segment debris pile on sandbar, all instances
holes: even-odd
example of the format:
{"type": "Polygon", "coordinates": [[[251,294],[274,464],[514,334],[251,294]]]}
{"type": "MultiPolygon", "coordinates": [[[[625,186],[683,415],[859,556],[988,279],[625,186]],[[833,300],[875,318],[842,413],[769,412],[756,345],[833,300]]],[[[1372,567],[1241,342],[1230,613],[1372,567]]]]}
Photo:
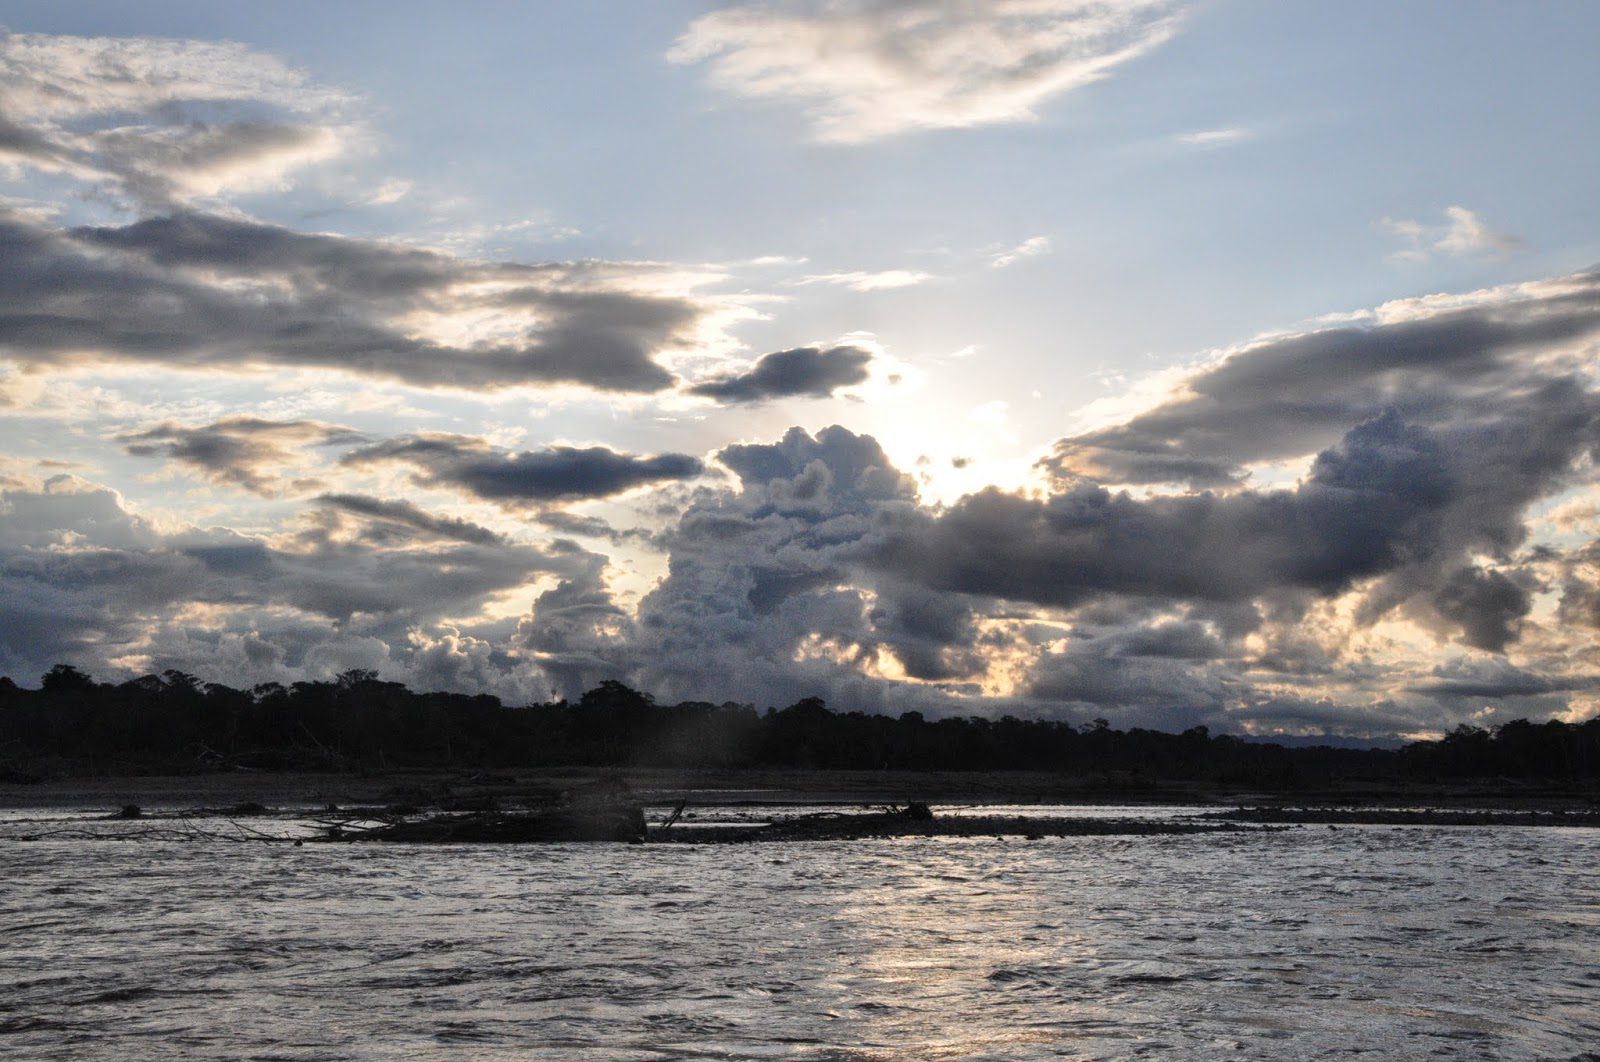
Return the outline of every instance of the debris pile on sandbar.
{"type": "Polygon", "coordinates": [[[371,819],[353,818],[325,823],[321,840],[411,843],[537,843],[615,841],[635,843],[714,844],[765,842],[843,841],[923,837],[1017,837],[1035,841],[1048,837],[1198,834],[1273,829],[1236,823],[1162,819],[971,815],[937,815],[922,801],[874,811],[829,811],[778,817],[774,821],[731,824],[679,824],[682,805],[662,824],[648,827],[644,807],[622,783],[610,782],[567,793],[547,806],[516,812],[495,810],[371,819]]]}

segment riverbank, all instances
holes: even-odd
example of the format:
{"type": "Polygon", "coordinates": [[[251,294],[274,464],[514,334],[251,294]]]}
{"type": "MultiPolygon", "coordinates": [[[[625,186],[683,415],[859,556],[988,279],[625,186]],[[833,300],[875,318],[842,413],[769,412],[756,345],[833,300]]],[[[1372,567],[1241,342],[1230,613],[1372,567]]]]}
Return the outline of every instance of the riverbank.
{"type": "Polygon", "coordinates": [[[468,810],[491,806],[534,806],[602,779],[615,779],[629,787],[642,804],[704,807],[811,805],[1006,804],[1215,806],[1220,809],[1256,806],[1508,809],[1527,811],[1580,811],[1600,808],[1600,791],[1590,788],[1494,780],[1396,785],[1348,783],[1333,787],[1269,791],[1216,784],[1107,775],[1071,775],[1047,772],[929,772],[798,770],[699,770],[552,768],[484,771],[402,771],[375,773],[223,772],[172,776],[62,775],[31,782],[0,782],[0,808],[116,809],[130,804],[167,808],[226,807],[252,802],[270,808],[403,805],[468,810]]]}

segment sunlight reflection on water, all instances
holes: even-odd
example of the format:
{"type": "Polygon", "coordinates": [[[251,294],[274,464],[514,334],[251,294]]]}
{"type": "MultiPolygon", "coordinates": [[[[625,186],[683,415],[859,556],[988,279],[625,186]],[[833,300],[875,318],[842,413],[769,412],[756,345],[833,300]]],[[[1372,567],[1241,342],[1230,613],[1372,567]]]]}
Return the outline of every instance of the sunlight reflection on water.
{"type": "Polygon", "coordinates": [[[1600,830],[1371,828],[1242,835],[1071,838],[1038,842],[946,839],[726,846],[563,845],[530,847],[292,846],[154,841],[0,840],[0,1051],[27,1057],[529,1057],[1070,1058],[1175,1057],[1572,1057],[1599,1042],[1600,887],[1594,874],[1600,830]]]}

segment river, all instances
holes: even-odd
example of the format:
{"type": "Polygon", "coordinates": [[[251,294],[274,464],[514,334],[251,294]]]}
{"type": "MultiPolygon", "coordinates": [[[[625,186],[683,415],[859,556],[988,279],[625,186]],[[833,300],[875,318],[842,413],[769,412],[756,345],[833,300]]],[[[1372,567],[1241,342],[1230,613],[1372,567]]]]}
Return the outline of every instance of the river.
{"type": "Polygon", "coordinates": [[[0,1053],[23,1058],[802,1058],[1576,1058],[1600,1043],[1600,829],[1316,827],[1269,833],[1016,840],[932,839],[733,845],[379,846],[43,836],[16,838],[73,820],[69,812],[16,812],[0,827],[0,1053]]]}

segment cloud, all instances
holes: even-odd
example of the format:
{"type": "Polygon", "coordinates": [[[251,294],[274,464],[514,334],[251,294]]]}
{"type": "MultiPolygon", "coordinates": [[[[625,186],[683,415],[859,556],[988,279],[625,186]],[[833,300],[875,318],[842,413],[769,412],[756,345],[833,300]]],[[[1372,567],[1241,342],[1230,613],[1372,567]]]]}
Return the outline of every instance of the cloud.
{"type": "Polygon", "coordinates": [[[613,599],[604,582],[605,558],[590,555],[588,564],[572,572],[536,598],[528,615],[519,623],[511,641],[520,657],[536,663],[556,694],[573,698],[616,674],[637,631],[631,618],[613,599]]]}
{"type": "Polygon", "coordinates": [[[314,499],[322,506],[363,517],[367,520],[369,540],[381,541],[422,536],[484,545],[501,544],[506,541],[502,534],[460,518],[438,516],[404,500],[386,500],[358,494],[326,494],[314,499]]]}
{"type": "Polygon", "coordinates": [[[1295,491],[1243,492],[1228,496],[1197,494],[1140,499],[1084,482],[1041,500],[990,489],[963,498],[938,517],[908,521],[885,538],[880,559],[888,568],[933,588],[1069,608],[1101,595],[1121,594],[1182,600],[1243,601],[1280,588],[1331,594],[1434,548],[1438,513],[1457,499],[1457,471],[1441,440],[1390,415],[1355,427],[1339,444],[1320,454],[1309,480],[1295,491]]]}
{"type": "Polygon", "coordinates": [[[571,501],[609,497],[639,487],[689,479],[702,474],[705,465],[697,458],[683,454],[644,456],[622,453],[602,447],[580,448],[557,446],[538,451],[509,452],[476,437],[429,432],[388,440],[347,453],[340,462],[350,468],[393,462],[413,468],[412,482],[420,486],[448,488],[511,510],[571,501]]]}
{"type": "Polygon", "coordinates": [[[97,38],[0,32],[0,163],[63,174],[110,190],[145,207],[164,207],[194,199],[280,186],[295,169],[337,156],[361,131],[341,116],[350,99],[339,92],[313,85],[307,76],[271,56],[236,43],[148,38],[97,38]]]}
{"type": "Polygon", "coordinates": [[[362,439],[362,435],[349,429],[313,421],[277,421],[240,415],[201,426],[186,426],[171,422],[118,437],[128,453],[137,456],[164,456],[200,472],[208,481],[269,496],[281,489],[279,471],[298,462],[298,448],[333,445],[362,439]]]}
{"type": "Polygon", "coordinates": [[[1524,242],[1520,237],[1491,229],[1472,211],[1457,204],[1446,208],[1446,224],[1429,225],[1413,220],[1385,218],[1380,221],[1380,227],[1404,240],[1408,246],[1390,256],[1399,261],[1425,261],[1436,254],[1459,258],[1490,254],[1505,254],[1523,247],[1524,242]]]}
{"type": "Polygon", "coordinates": [[[949,644],[971,640],[970,611],[963,602],[911,590],[905,597],[873,593],[855,563],[880,511],[916,504],[915,482],[895,469],[874,440],[835,426],[811,435],[795,427],[776,443],[730,445],[717,458],[738,478],[736,489],[710,493],[693,504],[659,540],[671,557],[668,575],[640,602],[634,633],[611,663],[663,695],[786,702],[817,693],[861,707],[881,705],[906,692],[876,675],[877,664],[904,659],[921,674],[947,676],[972,669],[970,654],[949,644]]]}
{"type": "Polygon", "coordinates": [[[412,181],[398,178],[392,178],[383,182],[365,201],[365,205],[379,206],[394,204],[409,195],[415,185],[412,181]]]}
{"type": "Polygon", "coordinates": [[[1518,638],[1524,619],[1531,610],[1533,580],[1526,576],[1519,578],[1501,572],[1473,566],[1462,566],[1449,574],[1429,594],[1428,602],[1435,613],[1447,626],[1459,628],[1463,643],[1477,648],[1499,653],[1518,638]]]}
{"type": "Polygon", "coordinates": [[[1138,627],[1118,631],[1104,640],[1098,648],[1111,656],[1206,661],[1224,658],[1227,653],[1226,647],[1207,624],[1186,620],[1164,622],[1147,627],[1138,627]]]}
{"type": "Polygon", "coordinates": [[[1439,697],[1468,699],[1477,701],[1536,696],[1585,688],[1596,679],[1593,675],[1554,676],[1532,673],[1501,660],[1436,668],[1430,678],[1413,686],[1415,692],[1439,697]]]}
{"type": "Polygon", "coordinates": [[[865,382],[869,376],[867,368],[872,359],[872,353],[859,347],[844,345],[830,348],[805,347],[771,353],[763,356],[746,372],[714,378],[688,388],[688,393],[726,403],[752,403],[787,397],[829,398],[837,389],[865,382]]]}
{"type": "MultiPolygon", "coordinates": [[[[1385,306],[1363,324],[1269,338],[1218,359],[1181,382],[1167,400],[1119,425],[1061,440],[1043,464],[1054,486],[1042,497],[985,489],[938,511],[911,506],[881,516],[858,561],[864,570],[939,593],[1045,609],[1080,622],[1099,611],[1131,607],[1190,618],[1230,616],[1222,669],[1229,683],[1245,682],[1243,668],[1266,669],[1326,689],[1341,681],[1370,697],[1379,672],[1361,673],[1344,653],[1388,619],[1487,654],[1548,653],[1557,670],[1584,652],[1535,616],[1535,599],[1547,587],[1539,565],[1565,565],[1562,615],[1581,622],[1591,602],[1582,560],[1530,545],[1529,512],[1543,501],[1595,489],[1593,467],[1600,450],[1600,399],[1591,369],[1600,322],[1600,283],[1592,273],[1456,297],[1433,297],[1385,306]],[[1247,485],[1252,464],[1304,459],[1308,470],[1292,489],[1255,489],[1247,485]],[[1099,481],[1166,487],[1148,496],[1110,489],[1099,481]],[[1312,612],[1321,632],[1310,642],[1298,634],[1312,612]]],[[[1111,635],[1036,658],[1033,696],[1100,689],[1096,659],[1124,655],[1126,619],[1116,619],[1111,635]]],[[[1117,682],[1155,680],[1162,667],[1117,664],[1117,682]]],[[[1392,709],[1390,719],[1426,720],[1432,710],[1392,709]]],[[[1279,694],[1270,695],[1272,718],[1292,718],[1279,694]]],[[[1170,676],[1174,699],[1202,695],[1170,676]]],[[[1387,663],[1398,677],[1408,667],[1397,657],[1387,663]]]]}
{"type": "Polygon", "coordinates": [[[990,267],[997,269],[1003,269],[1027,258],[1042,256],[1051,253],[1053,249],[1053,242],[1048,236],[1038,235],[1029,238],[1009,249],[994,255],[990,260],[990,267]]]}
{"type": "Polygon", "coordinates": [[[1257,600],[1287,593],[1347,598],[1357,627],[1395,616],[1481,651],[1504,653],[1522,637],[1542,583],[1519,553],[1529,540],[1528,512],[1537,503],[1592,484],[1591,465],[1600,448],[1600,399],[1593,387],[1592,363],[1600,325],[1600,276],[1584,274],[1457,297],[1433,297],[1388,305],[1363,324],[1270,338],[1219,359],[1181,382],[1166,401],[1122,424],[1061,440],[1042,464],[1056,491],[1043,501],[990,492],[972,496],[892,550],[904,565],[925,549],[918,576],[936,585],[1068,607],[1110,592],[1186,602],[1257,600]],[[1304,459],[1309,469],[1292,491],[1248,488],[1251,465],[1304,459]],[[1188,492],[1139,498],[1100,483],[1188,485],[1188,492]],[[983,558],[963,555],[964,544],[984,540],[1008,544],[983,558]]]}
{"type": "MultiPolygon", "coordinates": [[[[371,467],[525,514],[524,527],[665,552],[665,570],[633,608],[610,589],[608,559],[562,538],[537,546],[385,490],[325,492],[276,534],[163,526],[136,516],[112,491],[65,476],[41,485],[21,474],[0,498],[0,671],[68,661],[131,668],[152,661],[216,659],[241,674],[306,675],[337,666],[375,666],[470,688],[573,692],[613,677],[662,696],[784,704],[812,694],[849,709],[1112,719],[1119,725],[1294,733],[1397,734],[1592,709],[1600,609],[1600,554],[1588,529],[1550,514],[1583,511],[1599,496],[1600,404],[1594,353],[1600,334],[1600,277],[1581,274],[1484,291],[1407,300],[1294,334],[1269,336],[1205,361],[1141,413],[1061,440],[1044,462],[1045,481],[1026,492],[989,488],[932,505],[872,438],[837,426],[723,447],[712,461],[727,473],[678,486],[702,470],[698,458],[561,447],[516,452],[471,436],[413,434],[363,445],[346,455],[345,470],[371,467]],[[673,502],[651,510],[649,531],[542,508],[660,483],[673,502]],[[1293,480],[1253,481],[1262,465],[1299,468],[1293,480]]],[[[209,427],[154,430],[150,445],[175,448],[209,427]]],[[[202,469],[258,468],[257,462],[200,456],[202,469]]]]}
{"type": "MultiPolygon", "coordinates": [[[[698,501],[660,538],[671,559],[668,576],[641,603],[632,635],[611,646],[612,667],[672,696],[736,697],[740,688],[769,690],[774,701],[809,690],[857,705],[919,706],[948,712],[983,703],[1110,713],[1142,725],[1289,726],[1372,725],[1355,710],[1287,695],[1284,687],[1303,683],[1365,699],[1388,697],[1404,666],[1385,682],[1341,659],[1341,647],[1358,629],[1308,616],[1410,579],[1422,588],[1412,606],[1466,645],[1502,650],[1526,616],[1492,573],[1462,574],[1462,557],[1485,547],[1467,480],[1478,465],[1522,456],[1496,453],[1489,439],[1462,447],[1390,416],[1357,426],[1318,458],[1308,483],[1295,490],[1137,498],[1088,484],[1040,499],[988,489],[940,510],[921,505],[912,481],[893,467],[873,440],[836,427],[812,436],[793,429],[779,443],[729,446],[718,459],[739,477],[739,487],[698,501]]],[[[1378,715],[1400,730],[1425,725],[1439,709],[1409,705],[1378,715]]],[[[1548,477],[1523,496],[1549,490],[1548,477]]]]}
{"type": "MultiPolygon", "coordinates": [[[[543,547],[509,541],[450,519],[431,518],[413,506],[348,498],[329,498],[297,531],[273,536],[248,535],[224,528],[161,528],[128,509],[118,494],[97,484],[60,475],[35,490],[11,489],[0,496],[0,673],[30,676],[63,659],[104,672],[140,666],[175,641],[226,647],[289,667],[314,669],[317,646],[330,645],[330,659],[345,659],[355,644],[403,656],[412,629],[433,630],[449,619],[474,616],[490,601],[543,575],[564,579],[595,568],[596,556],[566,542],[543,547]]],[[[238,680],[214,664],[198,669],[221,681],[238,680]]]]}
{"type": "Polygon", "coordinates": [[[837,143],[857,143],[917,130],[957,128],[1033,120],[1036,107],[1049,99],[1092,82],[1166,41],[1176,29],[1176,5],[1160,0],[992,0],[981,5],[958,0],[797,0],[785,3],[744,3],[697,18],[668,53],[675,63],[708,65],[710,83],[737,96],[796,104],[803,109],[818,140],[837,143]]]}
{"type": "Polygon", "coordinates": [[[839,428],[724,449],[717,459],[739,477],[738,489],[701,498],[658,540],[670,553],[669,575],[641,602],[633,636],[614,649],[613,666],[673,695],[737,696],[736,687],[769,690],[774,701],[808,688],[851,705],[1114,713],[1123,724],[1384,733],[1448,728],[1460,705],[1430,686],[1411,638],[1436,639],[1467,659],[1516,657],[1548,678],[1532,708],[1565,711],[1573,672],[1595,649],[1583,633],[1600,613],[1594,550],[1564,555],[1530,545],[1529,512],[1546,500],[1595,490],[1593,464],[1600,451],[1600,403],[1591,369],[1600,310],[1596,277],[1585,274],[1488,291],[1388,304],[1355,324],[1263,339],[1192,372],[1166,401],[1120,425],[1063,440],[1045,464],[1053,485],[1044,495],[985,489],[942,507],[927,506],[871,439],[839,428]],[[1250,466],[1292,458],[1306,461],[1301,481],[1283,489],[1248,486],[1250,466]],[[1579,633],[1561,631],[1534,606],[1549,584],[1541,569],[1563,578],[1561,614],[1579,633]],[[1135,495],[1094,481],[1164,484],[1165,492],[1135,495]]]}
{"type": "Polygon", "coordinates": [[[1488,251],[1502,252],[1515,249],[1524,243],[1520,237],[1491,230],[1472,211],[1460,206],[1451,206],[1446,209],[1449,225],[1442,237],[1434,245],[1437,250],[1454,255],[1465,255],[1488,251]]]}
{"type": "Polygon", "coordinates": [[[1177,135],[1174,139],[1181,145],[1202,148],[1212,148],[1240,142],[1249,139],[1254,135],[1251,130],[1240,127],[1224,127],[1194,131],[1177,135]]]}
{"type": "Polygon", "coordinates": [[[528,514],[530,521],[564,536],[600,538],[617,545],[626,542],[642,543],[647,546],[653,545],[654,533],[642,528],[619,529],[601,518],[576,514],[565,510],[547,509],[528,514]]]}
{"type": "Polygon", "coordinates": [[[1538,419],[1535,409],[1547,403],[1554,414],[1580,389],[1600,331],[1600,273],[1586,273],[1550,281],[1492,289],[1465,300],[1418,299],[1389,305],[1368,321],[1265,339],[1243,348],[1183,378],[1165,401],[1121,424],[1063,439],[1041,466],[1061,482],[1080,476],[1112,484],[1186,483],[1195,487],[1226,487],[1244,481],[1250,464],[1308,456],[1338,439],[1354,425],[1393,411],[1411,423],[1441,426],[1466,420],[1538,419]]]}
{"type": "Polygon", "coordinates": [[[151,218],[121,227],[60,228],[0,209],[0,353],[33,370],[115,363],[235,373],[271,367],[331,370],[418,386],[492,390],[516,386],[576,385],[611,392],[654,392],[673,386],[674,376],[656,361],[666,352],[718,344],[729,306],[691,294],[702,279],[657,264],[594,262],[526,264],[485,262],[388,242],[303,233],[251,221],[194,213],[151,218]]]}
{"type": "Polygon", "coordinates": [[[932,279],[932,275],[925,272],[898,269],[874,272],[849,272],[809,275],[795,282],[796,286],[823,284],[841,286],[857,292],[865,292],[894,289],[918,285],[932,279]]]}
{"type": "MultiPolygon", "coordinates": [[[[233,417],[197,427],[168,423],[119,437],[128,453],[138,456],[165,456],[200,473],[211,482],[274,497],[290,487],[302,494],[324,487],[320,479],[304,478],[285,483],[282,472],[301,460],[303,448],[359,445],[340,456],[339,464],[348,470],[395,463],[413,468],[411,481],[418,486],[442,487],[513,509],[559,502],[608,497],[644,485],[678,481],[699,475],[705,468],[700,459],[678,453],[643,457],[602,448],[551,447],[541,451],[510,452],[479,437],[441,433],[423,433],[375,441],[360,432],[315,421],[279,421],[250,417],[233,417]]],[[[323,505],[452,537],[479,542],[481,527],[429,517],[402,501],[382,501],[358,494],[328,493],[317,499],[323,505]]],[[[600,520],[589,524],[567,514],[543,514],[537,521],[552,528],[613,537],[619,533],[600,520]]]]}
{"type": "Polygon", "coordinates": [[[1578,629],[1600,630],[1600,539],[1596,539],[1562,557],[1563,585],[1558,614],[1561,621],[1578,629]]]}

